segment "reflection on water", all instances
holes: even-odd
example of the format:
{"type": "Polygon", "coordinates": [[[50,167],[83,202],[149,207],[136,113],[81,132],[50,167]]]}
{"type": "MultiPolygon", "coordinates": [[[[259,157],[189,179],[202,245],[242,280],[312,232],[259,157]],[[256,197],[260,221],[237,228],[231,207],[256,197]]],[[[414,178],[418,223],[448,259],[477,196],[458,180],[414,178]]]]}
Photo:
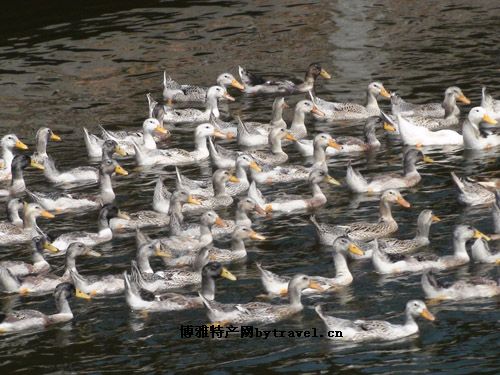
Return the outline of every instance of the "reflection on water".
{"type": "MultiPolygon", "coordinates": [[[[308,64],[318,60],[334,75],[330,81],[320,81],[316,92],[326,99],[363,101],[367,84],[374,79],[411,101],[441,101],[445,87],[458,84],[475,105],[479,102],[481,84],[487,84],[492,93],[499,93],[497,45],[498,11],[490,1],[445,1],[437,2],[349,1],[213,2],[141,2],[141,8],[129,1],[90,1],[85,10],[58,1],[36,2],[26,7],[13,1],[5,5],[0,24],[0,121],[4,134],[11,130],[32,147],[36,128],[48,125],[62,135],[64,142],[48,146],[61,168],[88,164],[81,133],[83,125],[95,132],[98,123],[112,129],[138,128],[147,114],[146,92],[160,98],[163,69],[180,81],[210,85],[224,69],[236,74],[238,64],[268,75],[302,77],[308,64]]],[[[266,368],[282,372],[408,373],[412,371],[493,373],[498,367],[498,316],[496,300],[444,304],[431,307],[439,320],[421,324],[422,336],[395,343],[346,347],[320,339],[241,339],[213,340],[179,339],[178,325],[206,323],[204,310],[143,315],[129,312],[121,296],[90,301],[73,301],[75,321],[43,332],[4,337],[0,346],[1,373],[106,372],[142,371],[156,372],[192,370],[202,372],[247,373],[266,368]]],[[[488,209],[464,209],[457,204],[448,172],[489,176],[497,172],[498,151],[474,154],[455,149],[428,149],[436,164],[421,167],[424,182],[404,194],[414,208],[394,210],[403,236],[413,235],[418,211],[431,207],[444,221],[431,229],[431,250],[443,255],[451,250],[450,233],[455,223],[470,223],[489,233],[492,229],[488,209]]],[[[220,301],[247,301],[263,291],[253,262],[258,260],[278,273],[332,274],[333,266],[330,254],[314,242],[314,232],[305,214],[289,218],[257,219],[255,228],[270,238],[268,242],[251,245],[248,262],[230,267],[240,280],[236,283],[218,283],[220,301]]],[[[340,316],[402,319],[401,313],[408,298],[422,298],[418,275],[379,277],[367,261],[351,264],[356,282],[335,295],[305,298],[306,307],[320,301],[340,316]]],[[[329,204],[318,214],[322,221],[341,223],[377,218],[378,201],[372,197],[352,196],[343,188],[326,188],[329,204]]],[[[382,147],[376,154],[334,158],[330,162],[331,174],[342,179],[348,159],[365,173],[401,170],[401,148],[397,141],[381,135],[382,147]]],[[[103,258],[81,260],[82,273],[118,273],[127,269],[134,254],[134,238],[124,236],[100,247],[103,258]]],[[[150,205],[153,189],[152,174],[138,171],[115,181],[119,205],[130,212],[150,205]]],[[[271,102],[268,98],[239,98],[228,106],[231,114],[265,122],[269,118],[271,102]]],[[[60,216],[50,222],[42,220],[40,226],[56,234],[71,230],[95,229],[95,213],[60,216]]],[[[51,313],[54,301],[44,296],[31,298],[1,297],[3,308],[35,308],[51,313]]],[[[279,324],[280,329],[324,328],[309,306],[301,316],[279,324]]],[[[361,126],[315,124],[307,118],[311,135],[324,130],[334,135],[362,135],[361,126]]],[[[466,275],[499,276],[495,267],[472,265],[444,273],[450,280],[466,275]]],[[[0,258],[28,257],[30,250],[25,245],[1,250],[0,258]]],[[[176,132],[169,145],[191,149],[191,132],[176,132]]],[[[41,173],[28,172],[27,181],[36,190],[49,190],[41,173]]],[[[188,176],[210,176],[210,167],[185,167],[188,176]]],[[[264,188],[265,194],[283,194],[283,187],[264,188]]],[[[168,186],[173,187],[173,170],[160,170],[168,177],[168,186]]],[[[308,193],[305,184],[294,184],[297,193],[308,193]]],[[[304,162],[291,150],[291,163],[304,162]]],[[[62,272],[62,259],[55,259],[55,270],[62,272]]],[[[221,215],[229,218],[233,210],[224,210],[221,215]]],[[[131,159],[123,165],[133,171],[131,159]]],[[[294,112],[284,113],[288,121],[294,112]]],[[[299,97],[288,100],[293,105],[299,97]]]]}

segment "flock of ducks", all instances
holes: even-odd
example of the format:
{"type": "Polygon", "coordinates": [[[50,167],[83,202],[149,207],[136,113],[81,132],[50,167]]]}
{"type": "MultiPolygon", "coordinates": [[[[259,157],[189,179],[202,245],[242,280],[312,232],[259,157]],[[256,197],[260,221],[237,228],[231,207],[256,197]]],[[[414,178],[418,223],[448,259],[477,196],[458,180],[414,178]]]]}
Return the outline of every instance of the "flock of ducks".
{"type": "MultiPolygon", "coordinates": [[[[471,103],[458,87],[446,88],[443,103],[413,104],[390,92],[379,81],[368,84],[365,104],[328,102],[316,96],[314,86],[319,77],[329,80],[330,76],[319,64],[310,64],[303,80],[270,80],[239,67],[240,82],[230,73],[222,73],[210,88],[178,83],[164,73],[162,105],[147,94],[149,114],[141,129],[131,132],[114,132],[101,127],[101,135],[96,135],[83,128],[83,138],[89,157],[100,160],[97,167],[79,167],[62,171],[47,153],[48,141],[62,141],[50,128],[40,128],[36,135],[36,150],[31,156],[13,151],[29,148],[14,134],[5,135],[1,141],[3,156],[0,178],[7,186],[0,194],[6,198],[8,220],[0,223],[0,244],[33,243],[32,262],[0,261],[0,287],[5,292],[26,295],[53,293],[58,313],[49,316],[34,310],[19,310],[0,314],[0,332],[14,332],[42,327],[74,318],[68,300],[73,295],[84,299],[122,293],[131,309],[142,311],[170,311],[205,307],[212,324],[218,325],[277,322],[303,310],[302,295],[334,292],[354,281],[349,268],[349,262],[369,258],[378,274],[421,272],[424,296],[434,300],[490,297],[500,294],[499,281],[483,278],[461,280],[446,286],[439,283],[431,272],[462,266],[470,261],[466,241],[475,240],[470,253],[475,262],[500,263],[500,253],[492,254],[486,241],[500,238],[500,197],[498,180],[481,181],[452,175],[462,204],[492,206],[494,233],[490,237],[468,225],[456,225],[453,234],[453,248],[450,255],[442,256],[415,253],[429,244],[430,225],[441,220],[428,208],[418,215],[415,237],[411,239],[394,239],[398,224],[392,213],[393,206],[411,207],[399,191],[420,184],[419,164],[433,161],[421,151],[425,145],[458,145],[471,149],[485,149],[500,146],[500,138],[491,128],[500,117],[500,101],[493,99],[483,87],[481,106],[472,108],[460,127],[460,110],[456,102],[471,103]],[[225,265],[246,260],[247,254],[245,242],[266,240],[251,228],[254,215],[272,217],[298,213],[310,214],[320,242],[332,251],[336,272],[334,276],[278,275],[257,262],[264,290],[271,296],[289,299],[273,302],[254,301],[242,304],[223,304],[216,301],[216,283],[218,279],[237,280],[225,265]],[[383,129],[409,146],[403,154],[403,173],[364,176],[349,164],[346,169],[345,185],[353,192],[380,195],[379,219],[374,222],[356,222],[334,225],[318,222],[314,214],[327,203],[323,185],[341,185],[328,172],[328,159],[336,155],[367,152],[381,148],[376,132],[383,129]],[[114,179],[127,178],[128,173],[118,162],[123,158],[133,158],[138,167],[171,166],[176,167],[176,183],[169,192],[160,176],[156,181],[151,209],[126,214],[115,205],[114,179]],[[92,247],[112,240],[115,232],[136,231],[137,252],[128,272],[122,274],[92,275],[80,274],[76,258],[101,256],[92,247]],[[244,122],[238,117],[230,121],[221,119],[220,100],[236,100],[228,92],[228,87],[249,96],[262,95],[274,97],[271,120],[265,123],[244,122]],[[37,225],[37,218],[53,219],[55,214],[98,209],[97,232],[69,232],[52,239],[37,225]],[[319,122],[364,120],[364,137],[333,137],[325,132],[309,137],[305,119],[312,115],[319,122]],[[261,193],[258,186],[284,184],[301,180],[310,185],[310,196],[284,195],[273,201],[261,193]],[[49,193],[27,189],[22,173],[28,168],[40,169],[55,189],[49,193]],[[193,150],[161,147],[176,130],[178,125],[193,128],[193,150]],[[215,171],[210,180],[192,180],[183,175],[177,167],[195,164],[210,159],[215,171]],[[295,106],[293,120],[289,127],[283,119],[285,96],[304,94],[295,106]],[[56,187],[72,188],[84,184],[98,184],[99,192],[95,194],[64,193],[56,187]],[[48,259],[55,256],[65,256],[65,272],[61,275],[53,273],[48,259]],[[151,239],[140,230],[147,227],[169,228],[169,236],[151,239]],[[310,160],[307,164],[295,165],[288,163],[288,153],[294,151],[310,160]],[[223,220],[216,211],[235,206],[235,218],[223,220]],[[239,147],[237,151],[213,142],[217,138],[235,141],[239,147]],[[379,109],[378,99],[391,100],[391,115],[379,109]],[[214,247],[213,240],[231,237],[230,248],[214,247]],[[150,257],[162,257],[163,270],[153,270],[150,257]],[[184,288],[198,287],[199,293],[191,296],[184,288]],[[187,222],[184,218],[199,214],[199,222],[187,222]]],[[[342,330],[343,339],[357,342],[369,340],[396,340],[419,332],[415,318],[435,319],[422,300],[411,300],[406,304],[405,323],[397,324],[374,320],[349,320],[327,315],[319,304],[314,308],[328,330],[342,330]]]]}

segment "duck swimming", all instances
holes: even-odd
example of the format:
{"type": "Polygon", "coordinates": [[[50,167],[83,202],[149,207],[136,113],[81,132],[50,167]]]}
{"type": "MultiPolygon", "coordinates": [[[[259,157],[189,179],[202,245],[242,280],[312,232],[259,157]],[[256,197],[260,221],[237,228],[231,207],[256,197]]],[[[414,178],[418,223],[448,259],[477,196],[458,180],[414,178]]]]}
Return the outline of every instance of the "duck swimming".
{"type": "Polygon", "coordinates": [[[23,227],[23,219],[19,215],[19,211],[24,208],[24,202],[19,198],[13,198],[8,201],[7,206],[7,216],[8,220],[0,222],[0,233],[10,232],[12,229],[21,228],[23,227]]]}
{"type": "Polygon", "coordinates": [[[278,128],[274,128],[270,131],[269,136],[269,143],[271,146],[271,151],[250,151],[248,152],[253,158],[257,163],[271,165],[276,165],[285,163],[288,159],[288,155],[283,151],[281,141],[285,138],[292,141],[296,139],[294,136],[287,132],[286,128],[282,127],[278,128]]]}
{"type": "Polygon", "coordinates": [[[23,225],[22,227],[14,226],[3,227],[2,231],[0,234],[0,245],[4,245],[27,242],[31,241],[33,237],[39,236],[42,232],[37,224],[36,219],[41,216],[50,220],[56,216],[47,211],[40,205],[36,203],[24,204],[24,212],[23,225]]]}
{"type": "Polygon", "coordinates": [[[480,131],[479,124],[483,121],[489,124],[495,125],[498,122],[492,118],[487,114],[485,109],[481,107],[475,107],[470,110],[468,117],[463,123],[462,128],[464,143],[464,149],[483,150],[495,147],[500,146],[500,135],[494,134],[484,131],[480,131]]]}
{"type": "Polygon", "coordinates": [[[0,189],[0,197],[12,197],[21,194],[26,190],[26,186],[23,174],[24,169],[31,167],[36,169],[43,170],[44,168],[42,165],[37,163],[28,156],[26,155],[16,155],[13,160],[11,165],[12,177],[9,188],[7,189],[0,189]]]}
{"type": "Polygon", "coordinates": [[[462,204],[470,206],[481,205],[488,205],[492,204],[495,200],[495,194],[483,186],[479,183],[468,178],[460,178],[453,172],[450,173],[458,192],[458,201],[462,204]]]}
{"type": "Polygon", "coordinates": [[[0,143],[2,148],[2,160],[1,158],[2,169],[0,169],[0,180],[10,180],[12,177],[11,172],[11,168],[12,162],[14,158],[13,149],[16,148],[22,150],[27,150],[28,146],[19,140],[15,134],[8,134],[3,136],[0,143]]]}
{"type": "Polygon", "coordinates": [[[483,237],[475,240],[475,241],[471,247],[471,255],[473,260],[477,263],[487,263],[500,265],[500,252],[495,253],[491,253],[489,246],[486,239],[483,237]]]}

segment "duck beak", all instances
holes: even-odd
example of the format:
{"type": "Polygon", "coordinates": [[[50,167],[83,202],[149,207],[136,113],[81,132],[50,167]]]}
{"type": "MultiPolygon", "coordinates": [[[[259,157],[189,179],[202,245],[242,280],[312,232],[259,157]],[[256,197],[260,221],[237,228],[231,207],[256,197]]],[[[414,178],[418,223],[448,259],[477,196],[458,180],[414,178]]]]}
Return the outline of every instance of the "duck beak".
{"type": "Polygon", "coordinates": [[[51,213],[45,210],[43,210],[40,215],[45,218],[49,219],[53,219],[55,216],[51,213]]]}
{"type": "Polygon", "coordinates": [[[337,185],[337,186],[341,185],[339,181],[338,181],[334,178],[333,177],[328,175],[328,176],[325,177],[324,181],[332,185],[337,185]]]}
{"type": "Polygon", "coordinates": [[[384,130],[391,132],[395,132],[396,131],[395,127],[390,124],[386,122],[385,121],[383,126],[384,130]]]}
{"type": "Polygon", "coordinates": [[[128,174],[128,172],[122,167],[118,165],[117,167],[116,165],[114,172],[119,175],[127,176],[128,174]]]}
{"type": "Polygon", "coordinates": [[[193,197],[194,196],[189,195],[188,200],[187,198],[187,203],[196,205],[200,205],[202,204],[200,200],[193,197]]]}
{"type": "Polygon", "coordinates": [[[238,183],[240,182],[239,178],[235,177],[237,176],[231,175],[229,179],[229,181],[234,183],[238,183]]]}
{"type": "Polygon", "coordinates": [[[254,231],[253,230],[250,234],[249,238],[255,240],[266,240],[266,237],[262,235],[257,233],[254,231]]]}
{"type": "Polygon", "coordinates": [[[331,76],[326,70],[322,69],[321,68],[320,75],[320,76],[326,79],[330,79],[331,77],[331,76]]]}
{"type": "Polygon", "coordinates": [[[220,276],[229,280],[235,281],[236,280],[237,280],[236,276],[233,275],[227,268],[223,267],[221,272],[220,276]]]}
{"type": "Polygon", "coordinates": [[[219,217],[217,217],[217,219],[215,221],[215,225],[217,225],[219,227],[226,227],[227,225],[225,221],[219,217]]]}
{"type": "Polygon", "coordinates": [[[438,216],[434,215],[432,215],[431,220],[433,222],[440,222],[441,220],[438,216]]]}
{"type": "Polygon", "coordinates": [[[223,95],[223,97],[230,101],[235,101],[235,98],[230,95],[226,92],[223,95]]]}
{"type": "Polygon", "coordinates": [[[27,150],[28,148],[28,146],[19,140],[17,140],[15,144],[15,147],[22,150],[27,150]]]}
{"type": "Polygon", "coordinates": [[[310,112],[315,114],[321,117],[324,117],[325,115],[325,113],[320,110],[314,105],[310,112]]]}
{"type": "Polygon", "coordinates": [[[47,241],[45,241],[43,245],[43,247],[46,251],[47,250],[52,253],[58,253],[59,251],[60,250],[51,243],[47,241]]]}
{"type": "Polygon", "coordinates": [[[383,87],[382,87],[380,91],[380,95],[385,98],[390,98],[391,96],[389,92],[383,87]]]}
{"type": "Polygon", "coordinates": [[[356,255],[360,255],[361,256],[365,254],[364,251],[355,244],[354,243],[350,243],[348,247],[348,250],[352,253],[356,255]]]}
{"type": "Polygon", "coordinates": [[[430,321],[434,321],[435,319],[434,315],[427,309],[424,309],[420,314],[422,317],[430,321]]]}
{"type": "Polygon", "coordinates": [[[285,109],[290,108],[290,106],[285,102],[287,101],[283,101],[282,108],[285,109]]]}
{"type": "Polygon", "coordinates": [[[297,140],[291,133],[287,133],[285,137],[285,139],[292,141],[297,141],[297,140]]]}
{"type": "Polygon", "coordinates": [[[323,289],[320,284],[315,281],[311,280],[309,283],[308,287],[312,289],[319,290],[319,291],[323,291],[323,289]]]}
{"type": "Polygon", "coordinates": [[[155,255],[159,257],[170,258],[172,257],[172,253],[169,251],[165,251],[161,249],[161,245],[159,248],[158,246],[155,252],[155,255]]]}
{"type": "Polygon", "coordinates": [[[238,81],[235,79],[234,78],[231,82],[231,86],[236,88],[242,91],[244,91],[245,88],[243,84],[242,84],[238,81]]]}
{"type": "Polygon", "coordinates": [[[127,152],[122,148],[118,145],[117,145],[114,150],[114,152],[120,156],[126,156],[127,154],[127,152]]]}
{"type": "Polygon", "coordinates": [[[261,172],[262,170],[260,166],[254,161],[252,161],[249,166],[250,166],[250,168],[258,172],[261,172]]]}
{"type": "Polygon", "coordinates": [[[473,237],[477,239],[483,238],[484,240],[489,241],[491,240],[491,238],[483,233],[476,229],[474,232],[474,233],[473,237]]]}
{"type": "Polygon", "coordinates": [[[76,289],[75,297],[76,295],[76,297],[88,300],[92,299],[90,298],[92,297],[88,294],[83,292],[79,289],[76,289]]]}
{"type": "Polygon", "coordinates": [[[403,207],[407,208],[411,207],[411,204],[401,196],[400,195],[397,199],[397,203],[403,207]]]}
{"type": "Polygon", "coordinates": [[[462,93],[463,94],[458,95],[456,99],[465,104],[467,104],[467,105],[471,103],[470,99],[469,99],[462,93]]]}
{"type": "Polygon", "coordinates": [[[341,150],[342,148],[342,146],[337,143],[334,139],[330,139],[328,142],[328,146],[334,148],[338,150],[341,150]]]}
{"type": "Polygon", "coordinates": [[[431,158],[427,156],[424,156],[423,159],[424,162],[427,163],[434,163],[434,160],[431,158]]]}
{"type": "Polygon", "coordinates": [[[267,214],[266,212],[260,205],[256,204],[254,210],[256,212],[261,215],[265,216],[267,214]]]}
{"type": "Polygon", "coordinates": [[[164,128],[160,126],[157,126],[154,130],[159,133],[162,134],[167,134],[167,130],[164,128]]]}
{"type": "Polygon", "coordinates": [[[40,170],[44,170],[45,169],[44,166],[39,163],[35,162],[37,161],[31,160],[30,165],[32,167],[40,170]]]}
{"type": "Polygon", "coordinates": [[[125,212],[119,211],[117,215],[117,217],[125,220],[130,220],[130,217],[125,212]]]}
{"type": "Polygon", "coordinates": [[[58,141],[62,141],[61,137],[52,132],[50,136],[50,140],[60,142],[58,141]]]}
{"type": "Polygon", "coordinates": [[[227,133],[222,133],[225,134],[226,139],[234,139],[236,137],[234,133],[230,131],[225,132],[227,133]]]}
{"type": "Polygon", "coordinates": [[[216,130],[215,130],[213,134],[214,137],[224,139],[225,139],[229,137],[224,133],[220,132],[222,131],[216,130]]]}
{"type": "Polygon", "coordinates": [[[96,251],[89,248],[88,248],[85,255],[93,257],[101,257],[102,255],[102,254],[96,251]]]}
{"type": "Polygon", "coordinates": [[[489,116],[488,114],[484,114],[482,118],[483,121],[489,124],[497,124],[497,121],[489,116]]]}

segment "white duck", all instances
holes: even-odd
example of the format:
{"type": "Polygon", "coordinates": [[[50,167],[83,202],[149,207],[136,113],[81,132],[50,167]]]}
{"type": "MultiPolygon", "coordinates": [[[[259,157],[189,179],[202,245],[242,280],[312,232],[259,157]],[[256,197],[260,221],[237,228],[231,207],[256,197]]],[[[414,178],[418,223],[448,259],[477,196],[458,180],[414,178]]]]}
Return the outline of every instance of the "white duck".
{"type": "Polygon", "coordinates": [[[494,125],[498,122],[489,116],[484,108],[480,107],[473,107],[470,111],[467,119],[463,123],[462,128],[464,143],[464,147],[467,149],[480,150],[489,149],[495,147],[500,146],[500,135],[495,134],[491,134],[487,131],[481,132],[479,125],[481,121],[494,125]]]}

